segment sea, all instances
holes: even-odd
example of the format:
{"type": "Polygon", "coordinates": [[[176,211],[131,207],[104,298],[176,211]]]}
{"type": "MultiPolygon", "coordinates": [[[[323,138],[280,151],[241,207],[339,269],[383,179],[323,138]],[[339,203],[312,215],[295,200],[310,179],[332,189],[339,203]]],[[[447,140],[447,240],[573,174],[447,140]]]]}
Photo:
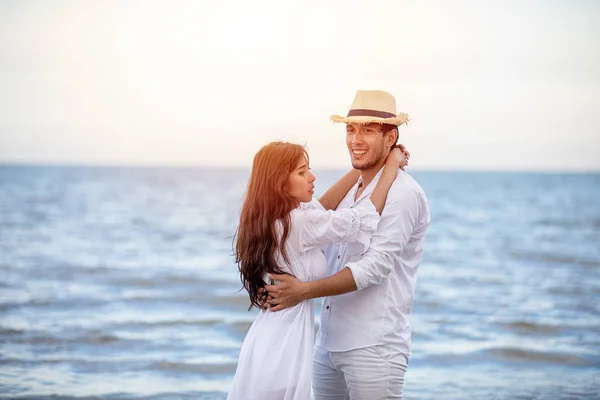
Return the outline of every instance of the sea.
{"type": "MultiPolygon", "coordinates": [[[[232,241],[250,170],[192,168],[2,165],[0,169],[0,399],[129,399],[134,400],[225,399],[233,377],[241,343],[256,314],[243,290],[232,254],[232,241]]],[[[432,217],[419,274],[411,323],[413,331],[412,350],[404,388],[405,399],[600,399],[600,173],[441,172],[409,170],[427,192],[432,217]]],[[[323,193],[344,171],[316,170],[316,194],[323,193]]],[[[317,300],[317,324],[321,305],[317,300]]]]}

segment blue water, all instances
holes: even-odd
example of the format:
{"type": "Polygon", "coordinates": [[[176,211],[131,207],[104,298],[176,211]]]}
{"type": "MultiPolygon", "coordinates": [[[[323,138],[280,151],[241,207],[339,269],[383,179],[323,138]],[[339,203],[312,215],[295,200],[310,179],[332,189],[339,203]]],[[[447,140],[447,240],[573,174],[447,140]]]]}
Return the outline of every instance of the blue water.
{"type": "MultiPolygon", "coordinates": [[[[235,369],[239,347],[256,311],[249,311],[231,255],[231,239],[249,171],[199,169],[2,166],[0,174],[0,397],[28,399],[224,399],[235,369]]],[[[429,196],[432,216],[412,314],[413,346],[405,388],[406,399],[600,399],[600,174],[455,173],[413,172],[429,196]]],[[[317,193],[321,193],[342,173],[334,171],[317,171],[317,193]]]]}

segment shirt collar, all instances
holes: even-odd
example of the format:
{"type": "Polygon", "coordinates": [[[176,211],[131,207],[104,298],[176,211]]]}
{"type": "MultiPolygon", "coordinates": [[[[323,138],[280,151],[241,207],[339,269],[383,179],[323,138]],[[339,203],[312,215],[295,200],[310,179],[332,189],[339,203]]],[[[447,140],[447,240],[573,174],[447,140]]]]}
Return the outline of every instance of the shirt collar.
{"type": "MultiPolygon", "coordinates": [[[[383,171],[385,164],[384,164],[373,178],[366,188],[363,191],[360,196],[357,200],[356,203],[360,202],[366,195],[370,195],[373,192],[374,188],[379,180],[383,171]]],[[[353,192],[353,199],[357,189],[362,185],[362,176],[359,176],[358,182],[357,183],[356,188],[353,192]]]]}

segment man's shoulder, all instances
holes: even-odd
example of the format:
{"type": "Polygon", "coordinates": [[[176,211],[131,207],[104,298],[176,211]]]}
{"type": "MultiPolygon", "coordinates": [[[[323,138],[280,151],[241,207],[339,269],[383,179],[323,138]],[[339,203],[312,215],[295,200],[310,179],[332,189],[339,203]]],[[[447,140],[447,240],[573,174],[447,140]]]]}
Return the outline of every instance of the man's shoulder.
{"type": "Polygon", "coordinates": [[[426,199],[425,192],[421,186],[411,175],[404,171],[398,170],[397,176],[390,189],[388,196],[392,198],[402,196],[408,193],[415,193],[420,195],[426,199]]]}
{"type": "Polygon", "coordinates": [[[421,224],[429,224],[429,204],[424,191],[420,184],[411,176],[406,172],[399,170],[397,176],[388,193],[384,210],[381,218],[390,217],[400,211],[405,212],[408,210],[416,215],[421,224]]]}

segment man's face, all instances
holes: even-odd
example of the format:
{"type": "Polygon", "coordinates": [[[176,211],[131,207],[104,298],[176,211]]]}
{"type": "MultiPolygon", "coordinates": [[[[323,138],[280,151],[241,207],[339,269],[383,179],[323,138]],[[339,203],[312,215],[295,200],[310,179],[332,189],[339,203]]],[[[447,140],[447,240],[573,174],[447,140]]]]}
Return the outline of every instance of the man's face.
{"type": "Polygon", "coordinates": [[[396,138],[391,138],[394,134],[394,132],[383,133],[382,125],[376,123],[366,124],[349,123],[346,127],[346,140],[348,149],[351,157],[351,161],[354,168],[360,170],[366,170],[376,165],[386,157],[392,144],[391,142],[396,138]]]}

